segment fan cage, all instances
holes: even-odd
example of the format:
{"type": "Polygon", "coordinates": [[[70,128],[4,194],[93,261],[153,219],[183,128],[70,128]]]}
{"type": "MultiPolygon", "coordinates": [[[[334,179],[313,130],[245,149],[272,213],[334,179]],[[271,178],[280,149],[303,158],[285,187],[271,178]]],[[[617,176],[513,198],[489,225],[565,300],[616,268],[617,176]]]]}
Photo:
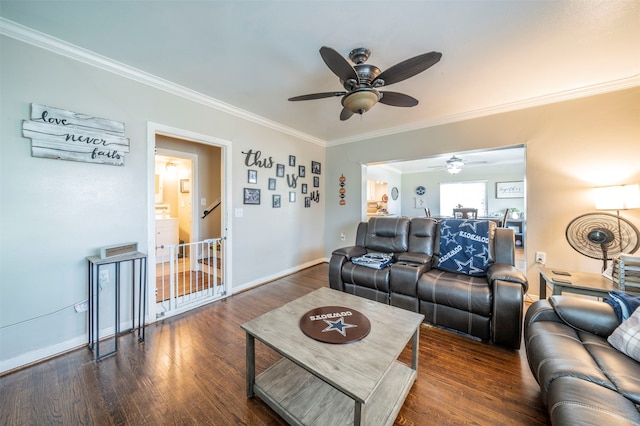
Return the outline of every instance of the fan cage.
{"type": "Polygon", "coordinates": [[[640,234],[637,228],[630,222],[621,216],[607,213],[588,213],[577,217],[570,222],[566,230],[566,237],[571,247],[580,253],[590,258],[604,260],[611,260],[620,253],[634,253],[640,245],[640,234]],[[613,235],[613,241],[603,244],[593,242],[588,239],[589,232],[598,230],[609,232],[613,235]]]}

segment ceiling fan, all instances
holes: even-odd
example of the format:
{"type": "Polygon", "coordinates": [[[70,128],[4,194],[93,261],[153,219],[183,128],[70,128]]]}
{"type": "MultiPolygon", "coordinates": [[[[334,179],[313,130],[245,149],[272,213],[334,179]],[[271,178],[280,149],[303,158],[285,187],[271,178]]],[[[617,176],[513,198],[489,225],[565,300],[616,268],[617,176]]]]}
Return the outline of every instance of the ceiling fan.
{"type": "Polygon", "coordinates": [[[460,172],[465,165],[484,164],[488,162],[482,161],[466,162],[454,155],[446,161],[444,165],[434,166],[430,166],[427,168],[442,169],[446,169],[450,174],[456,174],[460,172]]]}
{"type": "Polygon", "coordinates": [[[421,73],[435,64],[441,59],[442,54],[434,51],[411,58],[401,62],[382,72],[378,67],[365,63],[371,54],[370,50],[365,48],[355,48],[349,54],[349,59],[356,65],[352,65],[342,55],[332,48],[324,46],[320,50],[320,54],[325,63],[339,79],[346,91],[317,93],[298,96],[287,99],[291,101],[300,101],[342,96],[343,109],[340,115],[340,120],[345,121],[356,113],[361,115],[379,102],[387,105],[401,107],[412,107],[418,104],[418,100],[408,95],[396,92],[384,91],[377,91],[378,88],[399,82],[421,73]]]}

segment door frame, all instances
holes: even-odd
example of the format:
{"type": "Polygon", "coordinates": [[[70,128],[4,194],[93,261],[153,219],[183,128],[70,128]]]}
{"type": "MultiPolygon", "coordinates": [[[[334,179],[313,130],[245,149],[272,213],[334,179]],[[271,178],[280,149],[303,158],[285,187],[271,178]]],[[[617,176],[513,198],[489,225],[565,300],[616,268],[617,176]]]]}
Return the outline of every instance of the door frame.
{"type": "MultiPolygon", "coordinates": [[[[148,183],[147,198],[148,210],[147,229],[148,265],[154,266],[147,268],[147,300],[155,300],[155,285],[156,281],[155,258],[155,161],[156,148],[155,144],[157,135],[161,135],[207,145],[215,146],[221,148],[221,177],[222,181],[221,196],[223,202],[221,206],[222,230],[222,236],[225,240],[223,246],[224,253],[222,257],[224,272],[225,287],[227,292],[227,297],[233,294],[232,267],[232,224],[229,213],[232,203],[232,145],[229,141],[191,131],[153,122],[147,122],[147,157],[148,183]]],[[[146,314],[146,323],[156,322],[156,303],[148,303],[149,310],[146,314]]],[[[199,204],[193,206],[194,217],[198,218],[197,212],[199,204]]],[[[193,187],[193,199],[197,201],[196,187],[193,187]]]]}

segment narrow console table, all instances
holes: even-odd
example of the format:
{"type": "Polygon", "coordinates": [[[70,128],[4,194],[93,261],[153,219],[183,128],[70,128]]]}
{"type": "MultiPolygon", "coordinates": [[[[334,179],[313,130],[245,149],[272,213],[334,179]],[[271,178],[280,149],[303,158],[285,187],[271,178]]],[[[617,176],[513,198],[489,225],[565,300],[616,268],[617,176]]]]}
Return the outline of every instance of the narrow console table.
{"type": "Polygon", "coordinates": [[[89,349],[95,350],[95,357],[97,361],[117,353],[118,349],[118,337],[120,333],[120,310],[121,264],[131,262],[131,307],[132,327],[129,331],[136,331],[136,306],[137,308],[137,332],[139,341],[143,342],[145,338],[144,317],[146,310],[147,276],[147,255],[140,252],[133,253],[104,259],[98,256],[87,257],[88,263],[88,313],[89,321],[88,344],[89,349]],[[99,280],[101,268],[115,264],[115,295],[114,299],[115,319],[114,349],[108,353],[100,354],[100,289],[99,280]],[[138,296],[136,300],[136,281],[138,289],[138,296]]]}

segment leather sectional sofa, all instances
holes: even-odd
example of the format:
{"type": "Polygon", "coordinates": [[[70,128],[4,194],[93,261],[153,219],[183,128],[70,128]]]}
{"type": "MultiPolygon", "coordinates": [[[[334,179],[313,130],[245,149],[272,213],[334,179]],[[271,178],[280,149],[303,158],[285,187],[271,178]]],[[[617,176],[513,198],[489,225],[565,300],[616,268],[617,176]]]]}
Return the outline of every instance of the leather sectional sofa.
{"type": "Polygon", "coordinates": [[[552,296],[547,300],[541,300],[532,304],[527,311],[524,326],[526,352],[531,371],[540,385],[542,398],[554,425],[640,425],[640,363],[612,347],[607,339],[619,325],[619,320],[613,308],[607,303],[570,296],[552,296]]]}
{"type": "Polygon", "coordinates": [[[329,274],[330,287],[363,297],[424,314],[425,322],[451,329],[476,337],[482,340],[513,348],[519,348],[522,336],[523,298],[528,286],[526,277],[514,266],[515,254],[514,230],[497,227],[494,221],[464,221],[470,223],[485,222],[488,229],[487,269],[479,276],[440,269],[440,242],[444,224],[449,223],[430,218],[383,218],[373,217],[367,222],[361,222],[357,229],[355,245],[334,250],[330,259],[329,274]],[[367,253],[393,253],[395,261],[391,266],[381,269],[373,269],[353,263],[352,259],[362,256],[367,253]]]}

